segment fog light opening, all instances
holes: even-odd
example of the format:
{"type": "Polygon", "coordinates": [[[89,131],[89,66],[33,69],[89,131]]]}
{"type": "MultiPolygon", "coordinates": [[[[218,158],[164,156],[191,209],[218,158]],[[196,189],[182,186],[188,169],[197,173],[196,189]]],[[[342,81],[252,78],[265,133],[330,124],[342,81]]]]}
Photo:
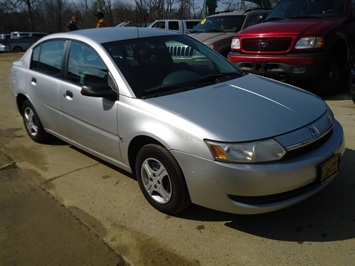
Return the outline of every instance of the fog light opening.
{"type": "Polygon", "coordinates": [[[292,72],[295,74],[302,74],[306,72],[307,70],[307,68],[305,67],[292,67],[292,72]]]}

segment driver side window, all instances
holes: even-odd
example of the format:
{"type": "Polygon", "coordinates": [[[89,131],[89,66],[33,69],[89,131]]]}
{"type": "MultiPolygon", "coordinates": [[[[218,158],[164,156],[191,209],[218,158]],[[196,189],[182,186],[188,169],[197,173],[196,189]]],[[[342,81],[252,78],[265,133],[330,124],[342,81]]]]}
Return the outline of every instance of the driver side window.
{"type": "Polygon", "coordinates": [[[98,55],[94,51],[92,48],[79,42],[73,42],[70,48],[68,61],[67,72],[67,80],[75,83],[81,86],[86,85],[102,83],[107,84],[108,82],[108,72],[107,68],[98,55]]]}

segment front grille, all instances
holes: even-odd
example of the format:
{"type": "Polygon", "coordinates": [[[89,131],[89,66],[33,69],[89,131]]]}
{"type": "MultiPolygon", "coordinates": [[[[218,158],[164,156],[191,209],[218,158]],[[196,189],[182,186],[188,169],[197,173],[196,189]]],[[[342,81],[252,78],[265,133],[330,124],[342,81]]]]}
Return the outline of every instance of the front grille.
{"type": "Polygon", "coordinates": [[[243,39],[242,42],[242,47],[244,51],[263,51],[284,52],[290,49],[291,44],[293,39],[289,38],[251,38],[249,39],[243,39]]]}
{"type": "Polygon", "coordinates": [[[169,53],[174,57],[191,57],[193,56],[195,52],[191,47],[181,46],[170,46],[169,49],[169,53]]]}
{"type": "Polygon", "coordinates": [[[313,142],[307,145],[303,146],[299,148],[288,151],[286,155],[282,158],[282,160],[286,160],[295,158],[296,157],[301,156],[310,152],[316,149],[324,144],[331,136],[333,132],[333,130],[330,130],[320,138],[313,142]]]}

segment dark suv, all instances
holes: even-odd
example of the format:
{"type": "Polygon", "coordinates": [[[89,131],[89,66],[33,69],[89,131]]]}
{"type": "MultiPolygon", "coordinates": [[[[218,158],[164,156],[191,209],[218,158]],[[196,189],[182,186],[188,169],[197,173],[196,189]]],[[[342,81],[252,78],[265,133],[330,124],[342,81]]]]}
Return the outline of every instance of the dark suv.
{"type": "Polygon", "coordinates": [[[341,87],[350,87],[350,71],[355,55],[355,0],[281,0],[263,23],[244,30],[236,34],[232,40],[231,51],[228,56],[228,60],[244,71],[251,72],[275,78],[289,80],[294,79],[311,81],[312,86],[316,86],[328,93],[333,92],[341,87]]]}
{"type": "Polygon", "coordinates": [[[352,101],[355,103],[355,62],[353,66],[352,65],[351,74],[351,85],[350,92],[352,101]]]}
{"type": "Polygon", "coordinates": [[[209,46],[221,54],[226,57],[230,51],[230,47],[232,39],[235,33],[243,29],[260,22],[270,13],[270,10],[260,9],[240,10],[236,11],[221,13],[210,16],[204,19],[198,24],[195,27],[191,32],[190,36],[209,46]]]}

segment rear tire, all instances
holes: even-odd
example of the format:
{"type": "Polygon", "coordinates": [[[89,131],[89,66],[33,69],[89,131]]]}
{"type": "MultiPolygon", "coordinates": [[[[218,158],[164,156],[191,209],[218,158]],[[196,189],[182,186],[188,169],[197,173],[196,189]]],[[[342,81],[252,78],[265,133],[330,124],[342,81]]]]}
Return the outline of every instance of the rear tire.
{"type": "Polygon", "coordinates": [[[317,83],[319,87],[319,81],[320,83],[320,90],[326,95],[331,95],[343,89],[339,87],[344,87],[345,85],[346,84],[341,84],[341,80],[343,80],[346,70],[346,64],[344,64],[340,53],[332,53],[331,51],[327,62],[326,63],[324,68],[319,78],[319,79],[314,80],[316,85],[317,83]]]}
{"type": "Polygon", "coordinates": [[[40,143],[45,143],[48,139],[49,135],[46,133],[38,116],[33,106],[28,99],[23,103],[22,107],[21,112],[25,126],[27,132],[30,138],[34,141],[40,143]]]}

